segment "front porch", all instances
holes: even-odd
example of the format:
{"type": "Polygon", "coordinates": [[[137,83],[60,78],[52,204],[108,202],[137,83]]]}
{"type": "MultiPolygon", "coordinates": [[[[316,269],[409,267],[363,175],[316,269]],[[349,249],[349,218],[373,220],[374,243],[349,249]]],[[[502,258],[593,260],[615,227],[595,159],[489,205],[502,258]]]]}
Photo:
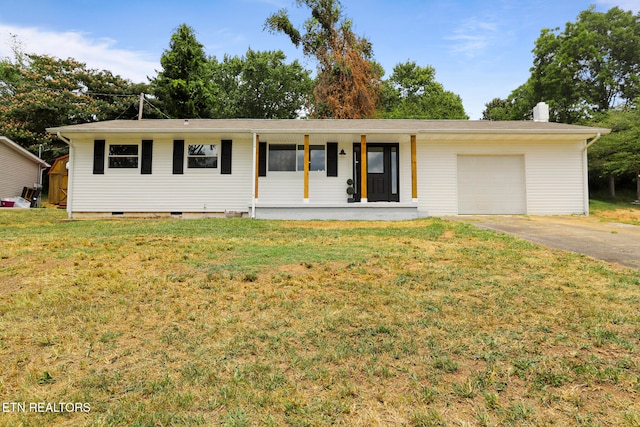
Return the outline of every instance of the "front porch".
{"type": "Polygon", "coordinates": [[[377,202],[375,203],[321,204],[301,203],[297,204],[279,204],[257,203],[254,208],[254,217],[260,219],[307,220],[406,220],[418,218],[418,203],[377,202]]]}

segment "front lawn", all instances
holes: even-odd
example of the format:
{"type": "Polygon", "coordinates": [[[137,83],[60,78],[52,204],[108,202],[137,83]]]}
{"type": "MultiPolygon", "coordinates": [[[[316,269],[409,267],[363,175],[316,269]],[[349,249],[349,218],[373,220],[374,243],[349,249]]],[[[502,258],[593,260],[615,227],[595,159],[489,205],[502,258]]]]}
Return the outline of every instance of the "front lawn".
{"type": "Polygon", "coordinates": [[[0,210],[0,393],[3,403],[0,425],[182,426],[187,425],[253,426],[392,425],[423,426],[448,425],[640,425],[640,272],[551,249],[461,223],[432,219],[398,222],[302,222],[237,219],[64,221],[65,213],[54,209],[0,210]]]}

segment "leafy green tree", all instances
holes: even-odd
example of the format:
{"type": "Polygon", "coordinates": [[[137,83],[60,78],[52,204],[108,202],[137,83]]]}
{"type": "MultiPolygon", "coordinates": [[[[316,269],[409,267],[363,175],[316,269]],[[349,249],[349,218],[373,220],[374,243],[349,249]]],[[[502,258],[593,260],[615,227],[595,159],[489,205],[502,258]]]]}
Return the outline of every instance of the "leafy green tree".
{"type": "Polygon", "coordinates": [[[461,98],[457,95],[444,89],[442,85],[435,81],[435,70],[432,66],[421,67],[411,60],[405,63],[396,65],[392,75],[384,83],[383,99],[381,113],[382,117],[394,119],[400,118],[411,119],[469,119],[465,113],[461,98]]]}
{"type": "Polygon", "coordinates": [[[482,120],[494,120],[498,121],[509,120],[531,120],[533,109],[537,103],[533,91],[532,81],[528,80],[526,83],[517,88],[505,99],[495,98],[485,105],[485,109],[482,114],[482,120]]]}
{"type": "Polygon", "coordinates": [[[342,6],[339,0],[296,0],[296,4],[300,7],[306,6],[311,10],[311,16],[304,24],[305,32],[301,33],[291,22],[287,11],[283,9],[267,18],[265,28],[274,33],[285,33],[296,47],[302,46],[303,53],[309,57],[315,58],[317,62],[317,78],[314,90],[315,105],[312,114],[320,118],[366,118],[374,116],[379,102],[380,86],[380,69],[373,61],[372,45],[366,38],[358,36],[352,31],[352,21],[343,17],[342,6]]]}
{"type": "Polygon", "coordinates": [[[244,57],[233,57],[225,56],[223,62],[219,63],[212,59],[213,75],[213,83],[218,89],[220,102],[214,112],[215,117],[226,118],[248,118],[277,119],[296,118],[302,110],[308,109],[313,83],[309,72],[302,67],[297,60],[290,64],[285,64],[286,56],[282,51],[257,52],[249,49],[244,57]]]}
{"type": "Polygon", "coordinates": [[[605,13],[595,12],[592,7],[580,13],[576,22],[567,23],[564,30],[554,29],[543,29],[535,44],[533,52],[535,56],[532,72],[533,91],[536,99],[548,101],[553,119],[561,122],[572,123],[591,117],[594,113],[606,111],[619,104],[628,105],[640,94],[640,13],[635,17],[631,11],[626,12],[616,7],[605,13]]]}
{"type": "Polygon", "coordinates": [[[211,76],[210,62],[205,53],[203,45],[197,41],[194,30],[186,24],[181,24],[171,36],[169,48],[163,52],[160,61],[162,68],[156,78],[152,80],[153,94],[159,100],[159,105],[166,114],[175,118],[206,118],[211,117],[214,97],[214,87],[210,84],[211,76]]]}
{"type": "Polygon", "coordinates": [[[0,126],[3,134],[35,153],[41,143],[45,146],[45,159],[50,160],[65,152],[67,147],[53,135],[46,133],[47,127],[82,123],[126,117],[137,117],[138,94],[145,91],[147,86],[143,84],[135,84],[110,72],[87,69],[86,65],[71,58],[64,60],[46,56],[27,54],[16,51],[14,60],[6,59],[0,60],[0,126]]]}
{"type": "Polygon", "coordinates": [[[591,172],[595,172],[602,178],[606,177],[610,178],[610,190],[615,196],[614,180],[631,176],[635,179],[637,192],[636,199],[640,201],[640,109],[635,106],[627,106],[610,110],[595,124],[612,129],[611,134],[602,136],[601,140],[592,146],[589,151],[591,172]]]}

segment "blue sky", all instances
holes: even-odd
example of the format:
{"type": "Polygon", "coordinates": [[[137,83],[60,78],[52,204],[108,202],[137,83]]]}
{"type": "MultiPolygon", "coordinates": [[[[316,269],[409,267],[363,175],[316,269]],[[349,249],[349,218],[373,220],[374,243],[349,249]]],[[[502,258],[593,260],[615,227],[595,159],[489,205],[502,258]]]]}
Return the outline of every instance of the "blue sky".
{"type": "MultiPolygon", "coordinates": [[[[160,68],[159,59],[176,27],[184,22],[194,28],[207,53],[220,59],[225,55],[243,55],[249,47],[255,50],[284,50],[288,61],[299,59],[306,68],[313,69],[316,63],[306,58],[282,35],[273,35],[263,30],[264,21],[272,13],[282,8],[288,8],[295,23],[302,24],[309,10],[296,7],[293,0],[124,0],[5,0],[0,11],[0,57],[11,57],[11,41],[14,35],[25,52],[75,58],[96,69],[106,69],[137,82],[147,81],[146,76],[153,77],[160,68]]],[[[430,65],[436,68],[436,78],[445,88],[461,96],[467,113],[471,119],[479,119],[485,103],[496,97],[505,97],[528,78],[533,57],[531,51],[542,28],[564,27],[566,22],[575,21],[578,14],[593,4],[602,13],[614,6],[638,13],[640,0],[558,0],[554,2],[521,0],[342,0],[345,15],[352,19],[356,32],[372,41],[376,60],[383,65],[388,77],[396,64],[411,60],[422,66],[430,65]]]]}

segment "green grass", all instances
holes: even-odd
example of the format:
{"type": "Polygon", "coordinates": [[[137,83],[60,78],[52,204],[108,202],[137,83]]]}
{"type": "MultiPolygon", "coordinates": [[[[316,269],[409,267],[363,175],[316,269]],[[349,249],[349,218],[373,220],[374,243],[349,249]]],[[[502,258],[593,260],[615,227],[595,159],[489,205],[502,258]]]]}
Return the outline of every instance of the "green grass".
{"type": "Polygon", "coordinates": [[[88,402],[90,413],[0,413],[0,425],[182,426],[379,425],[437,426],[444,425],[639,425],[640,402],[640,272],[546,248],[464,224],[433,219],[399,222],[336,222],[253,221],[245,219],[64,221],[64,211],[42,210],[0,210],[0,361],[0,393],[3,402],[88,402]]]}
{"type": "Polygon", "coordinates": [[[640,225],[640,205],[635,205],[627,202],[615,201],[590,200],[590,211],[591,215],[603,221],[625,223],[633,225],[640,225]]]}

